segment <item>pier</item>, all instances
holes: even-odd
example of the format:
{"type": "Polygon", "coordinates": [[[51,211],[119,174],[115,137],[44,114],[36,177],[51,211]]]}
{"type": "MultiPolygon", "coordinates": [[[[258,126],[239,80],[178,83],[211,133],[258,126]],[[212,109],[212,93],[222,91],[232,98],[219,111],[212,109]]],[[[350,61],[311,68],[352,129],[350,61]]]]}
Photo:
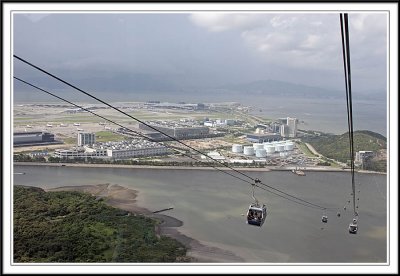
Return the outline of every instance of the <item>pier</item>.
{"type": "Polygon", "coordinates": [[[171,210],[174,208],[172,207],[168,207],[168,208],[161,209],[161,210],[154,211],[151,213],[159,213],[164,211],[171,210]]]}

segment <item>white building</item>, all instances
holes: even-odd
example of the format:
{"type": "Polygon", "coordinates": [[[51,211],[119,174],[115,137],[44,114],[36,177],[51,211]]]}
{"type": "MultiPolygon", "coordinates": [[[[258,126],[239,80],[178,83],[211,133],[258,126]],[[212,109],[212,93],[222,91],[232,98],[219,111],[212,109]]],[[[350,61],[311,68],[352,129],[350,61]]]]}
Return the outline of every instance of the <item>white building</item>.
{"type": "Polygon", "coordinates": [[[226,125],[231,126],[236,124],[236,120],[232,119],[226,119],[225,121],[226,125]]]}
{"type": "Polygon", "coordinates": [[[364,169],[368,168],[370,164],[371,160],[371,159],[375,157],[375,153],[372,151],[358,151],[357,153],[356,151],[355,162],[358,162],[362,167],[364,169]]]}
{"type": "Polygon", "coordinates": [[[122,149],[124,148],[116,149],[107,149],[107,156],[116,159],[122,159],[139,157],[148,156],[155,156],[167,154],[167,148],[163,146],[159,146],[157,147],[150,147],[136,148],[132,148],[122,149]]]}
{"type": "Polygon", "coordinates": [[[358,162],[362,162],[365,158],[369,158],[374,157],[374,152],[372,151],[358,151],[357,153],[356,151],[355,161],[358,162]]]}
{"type": "Polygon", "coordinates": [[[54,155],[54,156],[65,159],[66,158],[70,159],[79,158],[103,158],[107,157],[107,153],[106,150],[96,150],[88,151],[87,151],[86,147],[85,150],[81,149],[69,149],[71,150],[59,149],[55,150],[54,155]]]}
{"type": "Polygon", "coordinates": [[[216,160],[225,160],[226,158],[219,153],[215,151],[214,151],[207,153],[207,155],[208,156],[201,155],[202,160],[203,159],[208,159],[210,160],[207,156],[213,159],[216,160]]]}
{"type": "Polygon", "coordinates": [[[218,119],[214,121],[206,121],[204,122],[204,126],[211,127],[218,127],[231,126],[235,125],[236,121],[237,120],[229,119],[218,119]]]}
{"type": "Polygon", "coordinates": [[[81,147],[85,146],[86,145],[90,145],[95,144],[95,134],[93,133],[79,132],[77,138],[77,145],[81,147]]]}
{"type": "Polygon", "coordinates": [[[97,156],[107,156],[107,149],[105,148],[91,148],[87,146],[84,146],[84,149],[86,153],[91,154],[97,156]]]}
{"type": "Polygon", "coordinates": [[[61,158],[67,158],[71,159],[78,158],[102,158],[125,159],[139,157],[151,156],[155,156],[167,154],[167,148],[163,146],[158,146],[156,147],[133,147],[121,148],[117,147],[113,148],[94,148],[86,147],[78,149],[71,149],[69,150],[59,149],[55,151],[54,156],[61,158]]]}
{"type": "Polygon", "coordinates": [[[288,125],[286,125],[284,124],[280,126],[280,135],[283,137],[288,137],[289,135],[289,129],[288,125]]]}
{"type": "Polygon", "coordinates": [[[288,131],[289,133],[288,137],[292,137],[293,138],[297,136],[297,118],[293,118],[287,117],[287,121],[288,131]]]}
{"type": "Polygon", "coordinates": [[[261,134],[265,133],[265,130],[261,128],[256,128],[255,134],[256,133],[257,134],[261,134]]]}

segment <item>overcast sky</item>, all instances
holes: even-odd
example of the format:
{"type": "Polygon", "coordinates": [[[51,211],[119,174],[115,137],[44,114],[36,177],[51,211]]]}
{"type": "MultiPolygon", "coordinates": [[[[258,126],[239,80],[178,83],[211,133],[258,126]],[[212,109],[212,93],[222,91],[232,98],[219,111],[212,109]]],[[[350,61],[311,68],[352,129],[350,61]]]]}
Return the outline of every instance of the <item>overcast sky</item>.
{"type": "MultiPolygon", "coordinates": [[[[341,45],[339,13],[197,13],[163,13],[153,14],[123,13],[98,13],[14,14],[13,27],[13,47],[14,53],[75,83],[81,81],[86,84],[101,79],[107,79],[106,89],[123,89],[123,80],[130,79],[157,83],[161,86],[184,87],[208,87],[270,79],[284,81],[336,90],[344,90],[344,78],[341,45]]],[[[352,80],[354,90],[377,90],[386,91],[387,41],[387,13],[352,13],[349,15],[352,80]]],[[[14,67],[15,74],[30,80],[41,76],[15,60],[14,67]]]]}

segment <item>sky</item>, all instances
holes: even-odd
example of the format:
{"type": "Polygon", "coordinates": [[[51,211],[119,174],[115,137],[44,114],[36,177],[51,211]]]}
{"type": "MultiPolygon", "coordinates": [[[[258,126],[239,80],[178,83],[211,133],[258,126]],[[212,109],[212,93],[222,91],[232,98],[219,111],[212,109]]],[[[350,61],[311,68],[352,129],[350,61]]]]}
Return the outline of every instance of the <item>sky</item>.
{"type": "MultiPolygon", "coordinates": [[[[153,14],[123,13],[112,13],[94,14],[58,12],[51,14],[21,12],[21,10],[40,10],[42,6],[13,6],[9,8],[4,4],[3,16],[11,15],[12,52],[17,55],[62,77],[90,91],[127,91],[136,86],[143,89],[149,86],[154,89],[198,87],[213,87],[270,79],[326,88],[343,90],[344,78],[341,48],[339,16],[337,12],[245,13],[224,12],[212,13],[208,12],[180,13],[169,12],[153,14]]],[[[386,92],[387,70],[387,47],[388,39],[387,12],[373,12],[359,13],[352,11],[349,16],[350,24],[350,39],[353,88],[357,90],[376,90],[386,92]]],[[[390,182],[395,184],[390,188],[390,219],[396,219],[398,170],[397,90],[393,88],[389,103],[391,107],[389,142],[390,146],[390,182]]],[[[11,89],[3,87],[3,120],[4,125],[3,162],[5,172],[11,172],[12,165],[12,121],[4,118],[12,117],[12,107],[8,91],[14,92],[14,97],[26,88],[16,83],[11,89]]],[[[45,88],[59,88],[60,84],[47,78],[17,61],[11,59],[15,76],[23,78],[45,88]]],[[[4,185],[3,212],[4,221],[10,221],[11,208],[10,185],[4,185]]],[[[364,271],[397,273],[397,262],[391,262],[389,266],[366,266],[364,271]]],[[[360,266],[349,266],[341,267],[336,265],[327,267],[331,271],[342,273],[354,272],[359,273],[360,266]]],[[[32,272],[32,266],[11,266],[5,261],[7,272],[32,272]]],[[[93,273],[94,266],[69,267],[67,271],[93,273]]],[[[101,266],[98,271],[113,273],[117,271],[130,272],[116,266],[101,266]]],[[[44,266],[39,268],[48,273],[59,273],[60,266],[44,266]]],[[[143,271],[153,271],[158,268],[157,273],[165,273],[167,268],[162,266],[146,266],[143,271]]],[[[360,10],[364,8],[345,4],[335,10],[360,10]]],[[[304,267],[284,266],[286,272],[296,273],[304,267]]],[[[226,267],[213,267],[205,272],[215,273],[219,268],[222,273],[226,273],[226,267]]],[[[397,256],[398,250],[396,246],[389,246],[390,256],[397,256]]],[[[389,234],[398,232],[397,223],[391,223],[389,234]]],[[[248,272],[248,267],[235,266],[232,271],[248,272]]],[[[3,182],[12,183],[11,173],[4,176],[3,182]]],[[[397,18],[398,6],[390,9],[392,16],[397,18]]],[[[397,57],[391,56],[391,68],[396,67],[397,57]]],[[[5,250],[11,251],[10,240],[5,239],[5,250]]],[[[260,266],[252,267],[261,274],[267,268],[260,266]]],[[[281,272],[282,267],[270,266],[268,270],[281,272]]],[[[4,227],[5,236],[11,237],[10,227],[4,227]]],[[[381,10],[386,9],[387,5],[380,3],[374,7],[381,10]]],[[[391,85],[397,88],[397,78],[391,77],[391,85]]],[[[391,36],[396,36],[396,26],[391,25],[391,36]]],[[[7,35],[9,22],[4,19],[4,30],[7,35]]],[[[324,3],[318,7],[323,10],[330,5],[324,3]]],[[[396,244],[396,235],[390,235],[391,240],[396,244]]],[[[195,267],[202,272],[206,267],[195,267]]],[[[3,47],[10,44],[6,38],[3,47]]],[[[311,268],[310,272],[320,272],[311,268]]],[[[4,60],[3,67],[8,68],[4,60]]],[[[143,267],[134,267],[139,271],[143,267]]],[[[397,40],[391,37],[390,42],[397,40]]],[[[3,75],[4,80],[10,79],[3,75]]]]}
{"type": "MultiPolygon", "coordinates": [[[[312,12],[270,13],[252,12],[134,13],[26,13],[18,12],[13,15],[13,53],[76,84],[92,90],[124,92],[134,90],[184,90],[190,88],[200,89],[252,82],[262,80],[275,80],[336,90],[344,90],[344,79],[339,14],[330,12],[320,13],[312,12]]],[[[353,89],[359,91],[376,91],[386,94],[387,76],[387,46],[388,38],[387,13],[379,12],[349,13],[352,81],[353,89]]],[[[14,74],[50,89],[59,89],[60,85],[18,61],[14,61],[14,74]]],[[[16,85],[16,91],[24,87],[16,85]]]]}

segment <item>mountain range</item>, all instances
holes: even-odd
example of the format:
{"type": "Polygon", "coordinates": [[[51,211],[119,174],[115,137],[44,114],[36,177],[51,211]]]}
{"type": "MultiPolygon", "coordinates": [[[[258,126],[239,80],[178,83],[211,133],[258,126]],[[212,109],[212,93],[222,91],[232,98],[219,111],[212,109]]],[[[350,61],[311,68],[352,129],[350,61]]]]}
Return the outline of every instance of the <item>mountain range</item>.
{"type": "MultiPolygon", "coordinates": [[[[188,81],[181,80],[178,78],[169,78],[166,76],[156,76],[144,74],[120,74],[122,75],[106,76],[102,77],[96,76],[86,79],[76,79],[73,84],[88,92],[92,93],[107,100],[129,101],[136,100],[144,100],[160,96],[160,100],[178,101],[182,99],[190,100],[191,96],[195,97],[197,101],[201,100],[201,96],[208,99],[203,102],[213,101],[213,97],[222,100],[236,94],[243,94],[257,96],[283,97],[296,98],[318,98],[322,99],[339,98],[345,98],[345,89],[342,91],[275,80],[259,80],[251,82],[236,83],[218,86],[208,86],[204,84],[200,86],[194,85],[190,85],[188,81]]],[[[50,96],[44,96],[21,84],[16,81],[14,91],[14,99],[16,102],[46,100],[50,96]]],[[[374,90],[368,91],[360,91],[354,90],[352,93],[353,99],[374,100],[386,100],[386,92],[374,90]]],[[[55,92],[54,83],[48,85],[45,81],[44,84],[35,84],[51,92],[55,92]]],[[[77,93],[70,93],[69,94],[74,95],[80,100],[84,99],[77,93]]],[[[63,91],[69,91],[73,89],[64,89],[63,91]]]]}

